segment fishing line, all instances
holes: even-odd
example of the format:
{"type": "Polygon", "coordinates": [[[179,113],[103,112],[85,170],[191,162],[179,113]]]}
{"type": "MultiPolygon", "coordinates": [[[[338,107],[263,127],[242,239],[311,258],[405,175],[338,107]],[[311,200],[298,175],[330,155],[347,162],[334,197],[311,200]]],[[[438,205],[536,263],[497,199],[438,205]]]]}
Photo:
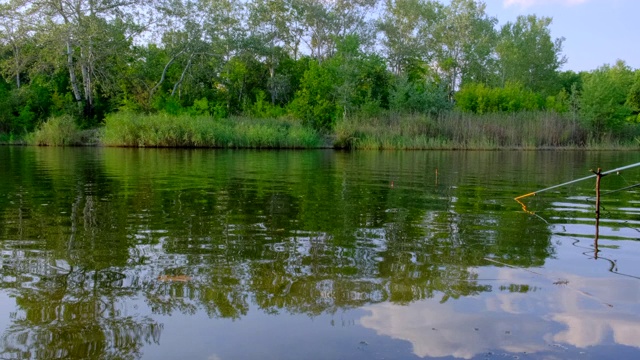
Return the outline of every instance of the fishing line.
{"type": "Polygon", "coordinates": [[[640,163],[633,164],[617,168],[612,170],[601,172],[599,174],[595,174],[556,185],[539,190],[519,196],[514,199],[517,201],[527,197],[534,196],[540,193],[568,185],[578,182],[594,178],[598,176],[602,176],[628,169],[640,166],[640,163]]]}
{"type": "Polygon", "coordinates": [[[627,179],[620,173],[616,174],[619,175],[627,185],[631,185],[627,179]]]}
{"type": "Polygon", "coordinates": [[[602,193],[601,195],[606,195],[627,190],[638,187],[640,187],[640,183],[632,185],[626,187],[602,193]]]}

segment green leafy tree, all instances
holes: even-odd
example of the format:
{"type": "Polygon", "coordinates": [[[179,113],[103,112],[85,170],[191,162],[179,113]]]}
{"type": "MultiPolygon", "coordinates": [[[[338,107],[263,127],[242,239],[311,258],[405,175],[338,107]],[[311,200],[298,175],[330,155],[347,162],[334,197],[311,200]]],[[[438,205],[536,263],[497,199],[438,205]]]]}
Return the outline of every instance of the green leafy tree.
{"type": "Polygon", "coordinates": [[[334,70],[326,66],[322,66],[315,59],[309,63],[309,69],[305,72],[301,81],[300,88],[296,93],[296,95],[289,107],[291,112],[305,123],[319,129],[327,130],[332,128],[338,118],[339,111],[333,90],[338,80],[338,76],[334,70]]]}
{"type": "Polygon", "coordinates": [[[291,106],[292,113],[315,127],[322,129],[331,129],[336,122],[351,115],[364,106],[375,104],[379,106],[386,106],[388,102],[388,85],[389,79],[384,62],[379,56],[367,54],[361,51],[359,37],[352,35],[338,41],[336,55],[322,63],[312,62],[301,82],[300,87],[291,106]]]}
{"type": "Polygon", "coordinates": [[[509,82],[517,82],[534,91],[541,92],[546,92],[550,95],[558,92],[559,77],[558,70],[566,61],[566,57],[561,55],[564,38],[552,39],[549,27],[552,21],[549,17],[538,17],[535,15],[519,16],[515,22],[509,22],[501,27],[500,39],[496,47],[496,51],[499,59],[499,66],[500,84],[503,85],[509,82]]]}
{"type": "Polygon", "coordinates": [[[267,91],[266,84],[267,86],[268,71],[266,66],[255,58],[254,54],[246,51],[241,54],[234,57],[222,67],[221,77],[221,81],[227,96],[227,104],[228,108],[231,113],[239,113],[248,107],[258,93],[267,91]]]}
{"type": "Polygon", "coordinates": [[[498,19],[486,15],[486,4],[480,1],[472,0],[452,0],[450,4],[443,9],[443,15],[436,28],[435,33],[437,70],[451,93],[457,91],[461,85],[467,82],[487,82],[493,73],[494,64],[492,56],[496,39],[496,32],[494,27],[498,19]]]}
{"type": "Polygon", "coordinates": [[[401,75],[395,77],[391,83],[389,94],[389,109],[395,112],[417,112],[435,115],[441,111],[449,109],[452,105],[448,100],[448,93],[445,87],[433,81],[421,80],[423,81],[413,81],[406,75],[401,75]]]}
{"type": "Polygon", "coordinates": [[[397,75],[409,71],[417,64],[425,66],[433,59],[433,32],[441,6],[438,2],[419,0],[386,0],[385,9],[378,22],[378,28],[383,33],[382,44],[390,69],[397,75]]]}
{"type": "Polygon", "coordinates": [[[145,4],[126,0],[103,0],[97,1],[77,0],[69,2],[59,2],[51,0],[39,1],[21,0],[18,7],[25,16],[31,16],[38,19],[39,31],[46,49],[40,53],[41,61],[46,61],[55,68],[66,67],[69,74],[69,84],[75,101],[84,105],[85,116],[92,116],[96,102],[96,94],[100,91],[113,89],[114,80],[117,76],[117,70],[114,74],[113,64],[118,64],[118,60],[123,59],[130,48],[131,37],[136,31],[135,21],[137,13],[145,4]],[[58,55],[64,50],[64,60],[58,55]]]}
{"type": "Polygon", "coordinates": [[[581,115],[591,128],[595,136],[599,137],[610,131],[617,130],[633,113],[632,105],[628,101],[628,97],[634,85],[634,72],[626,65],[624,61],[619,60],[614,66],[604,65],[589,73],[585,74],[580,105],[581,103],[581,115]]]}
{"type": "MultiPolygon", "coordinates": [[[[529,111],[539,110],[543,108],[546,100],[543,96],[525,88],[520,83],[509,83],[502,87],[490,87],[481,83],[475,84],[466,84],[456,95],[456,105],[459,109],[476,113],[481,114],[496,112],[506,112],[529,111]]],[[[551,100],[549,100],[549,105],[554,107],[555,103],[551,100]]]]}
{"type": "Polygon", "coordinates": [[[640,123],[640,70],[635,70],[635,79],[633,84],[628,94],[626,104],[630,107],[633,112],[632,120],[640,123]]]}
{"type": "Polygon", "coordinates": [[[0,4],[0,53],[5,53],[5,55],[0,57],[0,70],[6,76],[14,79],[16,88],[20,88],[22,84],[22,78],[28,67],[33,61],[34,54],[33,27],[30,23],[34,19],[29,19],[16,8],[17,4],[12,2],[4,4],[0,4]]]}
{"type": "Polygon", "coordinates": [[[290,2],[283,0],[255,0],[249,4],[249,23],[255,52],[260,56],[262,61],[267,65],[269,73],[268,86],[272,105],[282,101],[287,92],[290,85],[288,75],[277,71],[282,60],[288,56],[287,49],[292,54],[297,54],[299,45],[296,41],[295,13],[290,2]]]}

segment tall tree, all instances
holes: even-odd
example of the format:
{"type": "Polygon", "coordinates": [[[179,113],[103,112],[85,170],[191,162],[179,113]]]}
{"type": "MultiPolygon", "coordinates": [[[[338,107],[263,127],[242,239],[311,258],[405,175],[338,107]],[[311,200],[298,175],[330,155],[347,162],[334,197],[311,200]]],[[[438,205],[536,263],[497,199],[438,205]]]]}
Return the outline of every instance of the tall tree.
{"type": "Polygon", "coordinates": [[[329,11],[332,17],[333,23],[333,29],[332,34],[336,42],[351,36],[356,36],[359,40],[360,46],[367,45],[371,45],[374,40],[375,32],[375,23],[372,19],[379,0],[336,0],[327,3],[331,5],[329,11]]]}
{"type": "Polygon", "coordinates": [[[547,90],[554,94],[561,89],[556,88],[558,84],[558,70],[566,61],[566,57],[561,55],[563,38],[552,39],[549,27],[553,20],[548,17],[538,17],[534,15],[519,16],[515,22],[508,22],[501,28],[499,41],[496,48],[498,57],[500,82],[503,86],[508,82],[517,82],[534,91],[542,91],[547,90]]]}
{"type": "Polygon", "coordinates": [[[203,23],[206,39],[210,44],[211,61],[217,73],[216,80],[228,93],[227,109],[231,111],[232,99],[242,99],[246,92],[245,79],[241,77],[239,86],[234,70],[236,62],[232,60],[245,50],[247,37],[245,5],[239,0],[199,0],[201,12],[204,16],[203,23]]]}
{"type": "Polygon", "coordinates": [[[0,4],[0,45],[4,45],[10,56],[0,60],[0,70],[7,75],[15,80],[16,88],[20,88],[22,84],[21,78],[32,58],[29,54],[28,48],[33,48],[33,28],[30,24],[29,18],[20,13],[16,7],[16,3],[11,2],[4,4],[0,4]]]}
{"type": "Polygon", "coordinates": [[[436,29],[436,57],[437,67],[443,79],[448,85],[449,91],[452,93],[458,89],[463,82],[486,82],[492,74],[493,64],[492,56],[496,37],[496,32],[494,28],[497,19],[486,14],[486,5],[483,1],[469,0],[452,0],[450,4],[444,8],[443,15],[436,29]]]}
{"type": "Polygon", "coordinates": [[[288,87],[289,80],[285,75],[275,73],[280,61],[283,57],[287,48],[291,50],[294,54],[297,53],[297,46],[295,42],[295,35],[290,26],[294,24],[293,16],[294,14],[289,2],[282,0],[255,0],[248,5],[250,9],[249,18],[249,23],[256,52],[262,57],[262,61],[268,66],[269,76],[268,85],[272,105],[281,98],[284,89],[288,87]]]}
{"type": "Polygon", "coordinates": [[[377,0],[337,0],[333,1],[317,0],[295,0],[298,11],[302,14],[304,31],[302,39],[308,48],[312,57],[322,61],[335,54],[337,42],[350,35],[356,35],[360,40],[361,44],[365,45],[373,41],[375,28],[370,20],[377,5],[377,0]]]}
{"type": "MultiPolygon", "coordinates": [[[[25,14],[39,18],[39,32],[45,36],[43,43],[49,48],[49,55],[64,53],[64,63],[68,70],[70,87],[75,101],[84,105],[85,114],[90,115],[93,110],[96,91],[98,83],[115,78],[115,74],[110,74],[107,70],[113,61],[124,58],[122,51],[128,49],[134,32],[133,20],[145,3],[132,0],[73,0],[67,1],[45,0],[40,1],[20,0],[19,7],[25,14]]],[[[54,55],[49,61],[60,65],[58,56],[54,55]]]]}
{"type": "Polygon", "coordinates": [[[383,35],[381,40],[390,69],[398,76],[416,63],[427,64],[433,59],[434,39],[434,31],[441,8],[440,4],[434,1],[416,0],[386,0],[385,8],[378,23],[378,27],[383,35]]]}
{"type": "Polygon", "coordinates": [[[205,32],[204,37],[211,45],[211,50],[215,60],[218,61],[227,62],[242,49],[246,35],[246,15],[244,3],[240,0],[199,0],[196,16],[201,18],[201,22],[205,32]]]}

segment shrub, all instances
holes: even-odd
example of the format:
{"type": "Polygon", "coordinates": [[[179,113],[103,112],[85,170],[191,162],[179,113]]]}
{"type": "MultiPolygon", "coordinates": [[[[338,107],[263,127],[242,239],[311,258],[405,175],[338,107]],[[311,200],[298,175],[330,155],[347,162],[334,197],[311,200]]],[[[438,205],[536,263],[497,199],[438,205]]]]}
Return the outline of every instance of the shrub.
{"type": "Polygon", "coordinates": [[[505,87],[499,88],[491,88],[483,84],[470,84],[466,85],[456,93],[455,97],[456,101],[456,105],[459,110],[480,114],[484,114],[498,112],[511,112],[540,110],[544,108],[546,99],[540,95],[524,88],[520,84],[509,83],[505,87]]]}
{"type": "Polygon", "coordinates": [[[81,136],[79,129],[72,117],[68,115],[64,115],[62,116],[49,118],[47,121],[42,123],[38,128],[27,140],[30,144],[48,146],[60,146],[79,145],[81,136]]]}

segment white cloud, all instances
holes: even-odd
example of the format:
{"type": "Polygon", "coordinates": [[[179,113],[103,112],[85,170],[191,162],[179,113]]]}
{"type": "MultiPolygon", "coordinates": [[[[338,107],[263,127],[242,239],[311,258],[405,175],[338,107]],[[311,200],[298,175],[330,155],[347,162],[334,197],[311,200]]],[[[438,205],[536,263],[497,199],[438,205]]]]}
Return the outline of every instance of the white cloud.
{"type": "Polygon", "coordinates": [[[504,7],[516,6],[520,6],[522,8],[526,8],[537,5],[552,4],[558,4],[568,6],[576,5],[584,3],[589,0],[503,0],[504,7]]]}

